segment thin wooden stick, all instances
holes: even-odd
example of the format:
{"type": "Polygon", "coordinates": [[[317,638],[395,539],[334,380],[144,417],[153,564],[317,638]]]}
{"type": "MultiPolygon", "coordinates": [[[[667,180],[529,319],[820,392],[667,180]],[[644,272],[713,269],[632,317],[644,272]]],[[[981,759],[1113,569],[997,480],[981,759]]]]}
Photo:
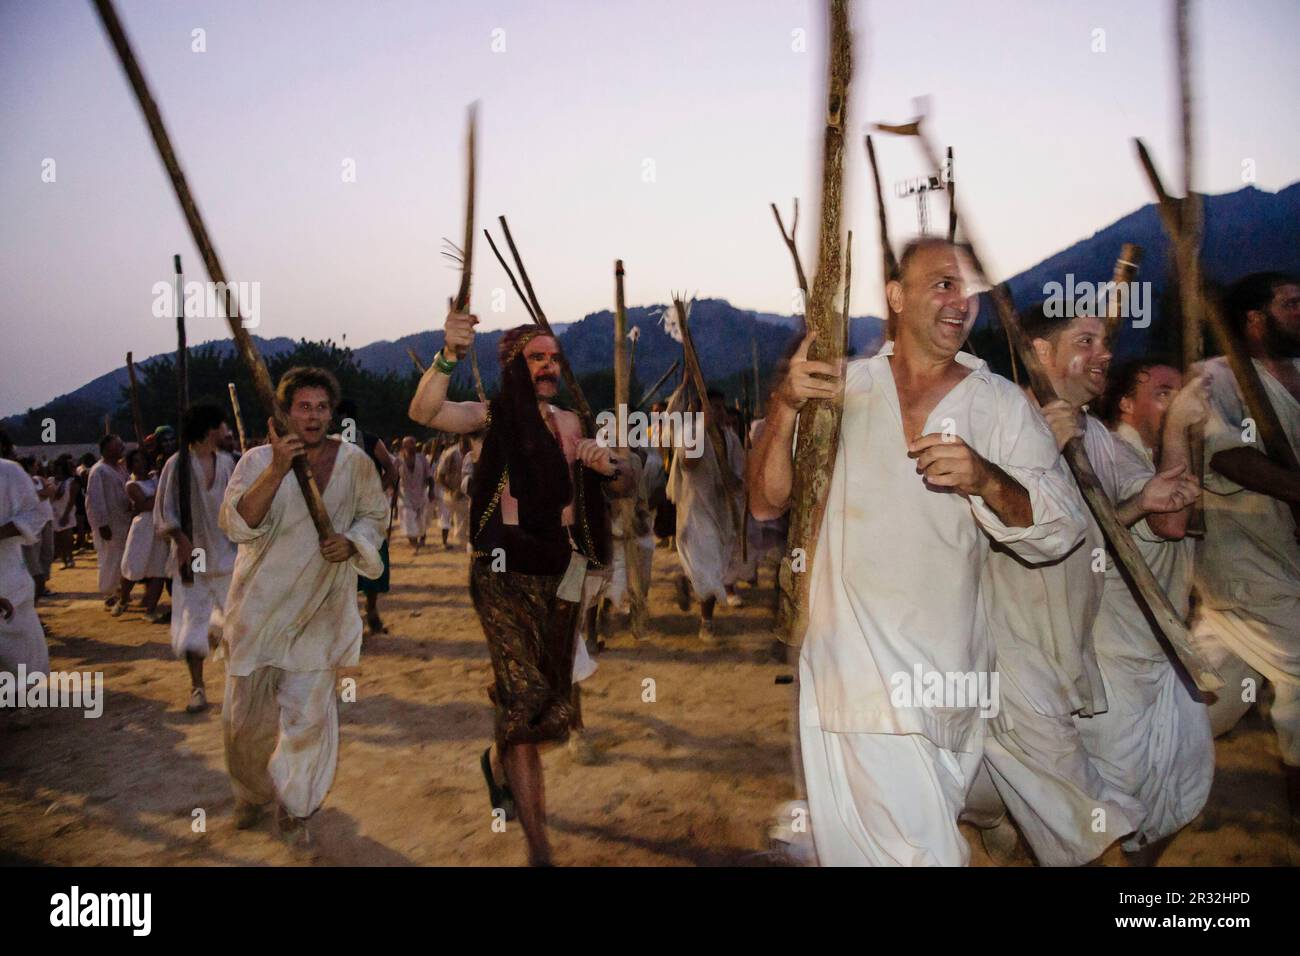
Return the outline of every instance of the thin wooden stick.
{"type": "Polygon", "coordinates": [[[419,357],[413,348],[408,346],[406,352],[411,360],[417,371],[422,375],[426,372],[427,368],[425,364],[419,357]]]}
{"type": "Polygon", "coordinates": [[[947,164],[946,169],[947,188],[949,207],[948,242],[953,244],[956,240],[957,217],[955,203],[955,179],[953,173],[953,148],[948,145],[946,160],[947,164]]]}
{"type": "MultiPolygon", "coordinates": [[[[1216,297],[1206,288],[1202,276],[1199,300],[1204,308],[1203,314],[1219,349],[1227,360],[1250,417],[1255,422],[1259,439],[1268,458],[1281,467],[1300,474],[1300,465],[1256,369],[1245,348],[1224,317],[1216,297]]],[[[1181,220],[1176,211],[1177,201],[1166,192],[1145,145],[1139,140],[1135,140],[1138,156],[1157,200],[1166,229],[1181,220]]],[[[1292,504],[1288,506],[1295,520],[1300,524],[1300,504],[1292,504]]],[[[1180,231],[1174,231],[1171,236],[1181,235],[1180,231]]]]}
{"type": "MultiPolygon", "coordinates": [[[[1113,502],[1108,498],[1091,465],[1081,440],[1075,436],[1067,443],[1062,453],[1088,506],[1096,519],[1111,549],[1161,635],[1201,690],[1212,691],[1222,687],[1224,681],[1191,644],[1187,628],[1150,570],[1130,533],[1117,518],[1113,502]]],[[[1004,285],[994,285],[991,294],[1003,325],[1029,377],[1031,389],[1041,407],[1059,398],[1024,333],[1010,296],[1004,285]]],[[[968,213],[961,214],[968,249],[974,268],[989,280],[968,213]]],[[[930,162],[937,158],[922,127],[918,133],[921,146],[930,162]]]]}
{"type": "Polygon", "coordinates": [[[138,446],[143,447],[145,439],[145,433],[139,399],[138,386],[132,352],[127,352],[126,357],[126,366],[128,373],[130,402],[134,429],[138,446]]]}
{"type": "Polygon", "coordinates": [[[636,407],[638,410],[642,408],[650,398],[654,396],[668,379],[680,366],[680,360],[675,360],[665,373],[660,377],[652,387],[645,392],[636,407]]]}
{"type": "MultiPolygon", "coordinates": [[[[630,623],[634,638],[639,640],[644,639],[647,613],[646,598],[649,582],[644,580],[639,559],[639,546],[634,529],[636,506],[635,496],[640,493],[634,490],[633,497],[621,497],[614,500],[612,509],[619,517],[622,529],[623,553],[630,606],[630,623]]],[[[614,367],[616,416],[621,419],[627,413],[631,380],[630,354],[627,345],[627,317],[624,289],[624,267],[621,259],[615,262],[614,367]]]]}
{"type": "MultiPolygon", "coordinates": [[[[872,176],[875,197],[877,206],[878,232],[882,253],[883,289],[898,275],[898,264],[890,241],[886,210],[881,183],[880,174],[872,138],[868,133],[865,137],[865,144],[872,176]]],[[[886,337],[891,340],[895,337],[897,329],[897,317],[890,306],[886,295],[885,303],[886,337]]]]}
{"type": "Polygon", "coordinates": [[[240,446],[241,454],[245,453],[248,447],[245,428],[235,383],[229,381],[228,388],[240,446]]]}
{"type": "Polygon", "coordinates": [[[575,374],[539,303],[511,233],[507,222],[504,216],[499,216],[498,220],[501,226],[509,249],[527,294],[527,300],[531,306],[530,314],[547,335],[551,336],[556,342],[560,363],[561,373],[589,437],[595,433],[595,419],[575,374]]]}
{"type": "Polygon", "coordinates": [[[1128,303],[1131,299],[1130,286],[1137,274],[1144,252],[1141,246],[1131,243],[1124,243],[1114,266],[1111,280],[1113,291],[1107,301],[1107,311],[1105,319],[1106,338],[1113,352],[1117,344],[1121,315],[1121,302],[1128,303]],[[1124,290],[1122,301],[1120,290],[1124,290]]]}
{"type": "MultiPolygon", "coordinates": [[[[176,361],[177,393],[177,430],[179,438],[177,464],[178,513],[181,532],[187,540],[193,541],[191,496],[191,469],[189,446],[189,436],[185,435],[184,421],[189,405],[188,372],[188,355],[183,291],[184,280],[180,254],[175,254],[173,260],[176,292],[175,306],[178,343],[176,361]]],[[[185,586],[193,583],[192,555],[183,555],[177,552],[177,570],[185,586]]]]}
{"type": "Polygon", "coordinates": [[[776,204],[771,202],[770,206],[783,239],[791,255],[796,275],[798,286],[802,293],[805,316],[807,311],[807,304],[809,289],[806,276],[802,264],[796,241],[796,236],[799,210],[797,196],[793,201],[793,214],[792,223],[789,233],[786,232],[780,212],[776,204]]]}
{"type": "MultiPolygon", "coordinates": [[[[470,300],[472,271],[475,211],[476,179],[476,146],[477,102],[468,107],[466,143],[467,167],[466,203],[463,236],[463,247],[461,251],[461,281],[451,308],[460,314],[468,311],[470,300]]],[[[480,402],[486,403],[487,399],[479,368],[476,349],[470,348],[470,365],[475,389],[480,402]]]]}
{"type": "MultiPolygon", "coordinates": [[[[844,334],[838,322],[843,321],[833,304],[842,276],[841,223],[845,142],[848,113],[848,97],[852,73],[852,45],[847,0],[829,0],[830,39],[828,45],[826,107],[821,170],[821,205],[819,255],[805,320],[807,330],[818,335],[808,350],[808,359],[838,364],[843,357],[844,334]]],[[[778,578],[780,593],[779,625],[789,643],[799,644],[807,627],[809,584],[819,530],[825,510],[837,453],[842,406],[839,400],[811,400],[802,407],[798,420],[787,551],[783,557],[778,578]]]]}
{"type": "MultiPolygon", "coordinates": [[[[294,430],[290,420],[279,408],[269,373],[251,338],[241,324],[239,308],[188,185],[155,102],[129,43],[111,0],[93,0],[136,97],[196,244],[204,261],[210,280],[226,290],[226,317],[240,357],[249,370],[258,398],[274,420],[278,431],[285,433],[294,430]]],[[[306,456],[294,458],[293,469],[319,536],[323,539],[334,532],[306,456]]]]}
{"type": "Polygon", "coordinates": [[[510,267],[500,252],[489,231],[485,228],[483,231],[491,249],[510,281],[525,310],[534,324],[539,324],[536,316],[528,299],[510,267]]]}

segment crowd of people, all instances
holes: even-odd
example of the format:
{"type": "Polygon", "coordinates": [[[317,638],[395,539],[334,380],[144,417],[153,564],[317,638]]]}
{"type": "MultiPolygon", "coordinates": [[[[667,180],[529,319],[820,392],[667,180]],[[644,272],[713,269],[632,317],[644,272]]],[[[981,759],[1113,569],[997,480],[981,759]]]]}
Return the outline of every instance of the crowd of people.
{"type": "MultiPolygon", "coordinates": [[[[50,660],[35,608],[46,597],[55,556],[68,568],[93,546],[105,612],[122,615],[140,584],[147,619],[170,625],[172,649],[189,671],[188,713],[209,708],[203,665],[218,650],[227,657],[222,724],[239,828],[253,827],[273,804],[281,834],[300,845],[332,782],[338,755],[337,671],[359,661],[364,635],[380,633],[395,532],[419,555],[436,520],[443,549],[467,553],[468,589],[491,656],[494,738],[480,760],[491,806],[521,824],[533,865],[550,865],[541,750],[566,742],[583,753],[581,683],[593,674],[606,637],[648,596],[655,546],[674,552],[678,570],[669,586],[682,612],[698,606],[698,641],[716,645],[715,610],[744,604],[739,588],[784,555],[799,410],[812,398],[842,401],[843,417],[829,496],[812,563],[807,631],[798,653],[797,776],[809,832],[786,849],[796,859],[830,864],[966,864],[971,851],[957,824],[972,823],[997,861],[1028,850],[1041,865],[1085,865],[1119,842],[1133,864],[1153,864],[1168,841],[1203,810],[1214,774],[1214,736],[1228,731],[1267,687],[1293,815],[1300,809],[1300,568],[1293,506],[1300,501],[1300,480],[1264,455],[1228,363],[1219,357],[1185,375],[1177,362],[1151,355],[1115,366],[1103,317],[1027,309],[1023,329],[1058,399],[1044,406],[963,348],[975,317],[970,262],[960,246],[925,238],[906,247],[887,292],[897,329],[877,354],[841,365],[808,359],[809,340],[795,341],[775,375],[765,417],[748,423],[719,393],[683,383],[653,409],[656,425],[644,447],[611,447],[559,404],[560,343],[534,325],[511,329],[500,340],[501,387],[490,402],[447,400],[449,377],[474,345],[474,315],[448,314],[444,347],[418,384],[408,414],[440,438],[383,440],[364,431],[329,371],[299,367],[282,375],[266,443],[239,451],[221,408],[193,405],[176,433],[164,425],[134,448],[107,434],[97,458],[16,461],[7,442],[0,455],[0,669],[47,673],[50,660]],[[1080,440],[1103,493],[1224,687],[1199,693],[1155,632],[1061,454],[1080,440]],[[307,460],[333,533],[321,531],[293,474],[295,459],[307,460]],[[1204,478],[1195,474],[1193,448],[1204,433],[1204,478]],[[683,442],[687,416],[698,419],[702,441],[683,442]]],[[[1293,446],[1300,446],[1300,284],[1291,276],[1260,272],[1234,284],[1223,303],[1293,446]]]]}

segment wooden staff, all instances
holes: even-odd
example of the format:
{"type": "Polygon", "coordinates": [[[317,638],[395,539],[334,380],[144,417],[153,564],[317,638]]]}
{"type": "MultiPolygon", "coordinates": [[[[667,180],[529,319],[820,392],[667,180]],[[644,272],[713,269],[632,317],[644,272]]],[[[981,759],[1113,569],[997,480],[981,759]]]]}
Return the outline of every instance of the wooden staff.
{"type": "MultiPolygon", "coordinates": [[[[466,144],[467,156],[467,176],[465,222],[462,247],[459,251],[461,266],[461,281],[452,305],[453,312],[463,313],[468,311],[471,291],[475,210],[476,178],[476,136],[477,102],[468,107],[466,144]]],[[[477,358],[477,349],[471,348],[469,357],[475,389],[480,402],[487,403],[477,358]]]]}
{"type": "MultiPolygon", "coordinates": [[[[890,241],[886,210],[877,160],[872,139],[868,133],[865,137],[865,145],[872,176],[874,192],[877,206],[878,232],[882,255],[883,288],[898,275],[898,264],[890,241]]],[[[885,305],[886,327],[886,337],[891,340],[895,338],[897,327],[897,316],[893,311],[886,294],[885,305]]]]}
{"type": "Polygon", "coordinates": [[[242,418],[242,414],[235,383],[229,381],[228,389],[239,440],[241,453],[242,454],[246,452],[248,447],[245,426],[242,418]]]}
{"type": "MultiPolygon", "coordinates": [[[[177,405],[177,430],[179,438],[177,458],[177,498],[180,529],[186,540],[192,541],[191,473],[188,443],[189,437],[185,432],[184,421],[189,405],[188,372],[188,356],[184,301],[184,279],[180,254],[175,254],[173,260],[176,292],[175,307],[178,345],[176,359],[177,405]]],[[[183,555],[178,552],[176,556],[179,575],[186,586],[193,583],[192,555],[183,555]]]]}
{"type": "Polygon", "coordinates": [[[1144,254],[1142,247],[1132,243],[1124,243],[1114,266],[1111,283],[1113,290],[1106,303],[1105,330],[1107,340],[1112,350],[1116,348],[1121,317],[1121,301],[1120,290],[1124,290],[1122,302],[1127,303],[1131,300],[1130,286],[1136,276],[1144,254]]]}
{"type": "Polygon", "coordinates": [[[413,348],[408,346],[406,352],[411,360],[417,371],[423,376],[427,368],[413,348]]]}
{"type": "MultiPolygon", "coordinates": [[[[1244,346],[1226,320],[1217,299],[1205,285],[1202,276],[1199,297],[1205,319],[1219,349],[1227,360],[1250,417],[1254,421],[1266,456],[1280,467],[1300,474],[1300,465],[1256,369],[1244,346]]],[[[1158,202],[1161,218],[1171,237],[1181,235],[1179,203],[1166,192],[1145,145],[1138,139],[1135,143],[1139,159],[1158,202]]],[[[1293,504],[1288,507],[1300,526],[1300,504],[1293,504]]],[[[1185,286],[1181,291],[1185,300],[1187,290],[1185,286]]]]}
{"type": "Polygon", "coordinates": [[[504,216],[499,216],[498,220],[527,295],[520,291],[519,283],[489,236],[490,245],[517,292],[525,303],[525,307],[533,321],[549,336],[555,340],[559,354],[561,373],[575,405],[577,412],[583,423],[586,437],[595,435],[595,420],[589,405],[559,341],[555,335],[539,303],[504,216]]]}
{"type": "Polygon", "coordinates": [[[654,396],[673,373],[677,370],[680,365],[680,360],[675,360],[665,373],[661,376],[651,388],[645,392],[636,407],[639,410],[654,396]]]}
{"type": "Polygon", "coordinates": [[[128,373],[130,402],[134,429],[138,447],[144,448],[145,434],[139,400],[138,387],[132,352],[127,352],[126,357],[126,366],[128,373]]]}
{"type": "Polygon", "coordinates": [[[947,149],[945,174],[949,206],[948,242],[953,244],[956,240],[957,217],[955,203],[955,181],[953,167],[953,148],[949,145],[947,149]]]}
{"type": "MultiPolygon", "coordinates": [[[[1091,466],[1081,439],[1073,437],[1061,451],[1086,502],[1093,514],[1119,564],[1169,646],[1202,691],[1213,691],[1223,687],[1223,680],[1192,646],[1187,628],[1148,567],[1130,533],[1116,517],[1114,505],[1107,496],[1091,466]]],[[[1040,406],[1044,407],[1059,398],[1024,333],[1010,296],[1004,285],[993,285],[991,294],[1003,325],[1028,374],[1031,388],[1040,406]]],[[[968,251],[976,270],[988,280],[968,214],[962,216],[968,251]]],[[[935,157],[926,133],[921,128],[918,134],[920,145],[932,164],[935,157]]]]}
{"type": "MultiPolygon", "coordinates": [[[[94,0],[95,5],[144,116],[161,160],[164,164],[194,240],[201,254],[211,281],[226,291],[225,314],[240,357],[250,373],[257,396],[275,422],[277,430],[282,434],[293,431],[292,423],[279,407],[269,373],[251,338],[242,325],[238,306],[186,180],[157,107],[126,36],[111,0],[94,0]]],[[[306,456],[294,458],[293,469],[315,527],[321,540],[334,532],[306,456]]]]}
{"type": "Polygon", "coordinates": [[[684,360],[684,380],[688,377],[701,403],[708,436],[721,477],[733,528],[743,535],[744,528],[736,497],[740,489],[736,476],[730,466],[725,439],[720,422],[716,421],[710,409],[706,383],[694,344],[688,321],[688,312],[684,300],[674,294],[673,303],[682,337],[684,360]]]}
{"type": "MultiPolygon", "coordinates": [[[[613,503],[613,510],[619,517],[622,529],[623,553],[630,606],[631,629],[635,638],[639,641],[645,637],[647,583],[643,579],[638,553],[639,547],[634,528],[637,490],[633,490],[633,497],[619,497],[613,503]]],[[[631,371],[629,350],[626,345],[627,323],[624,288],[624,267],[621,259],[615,262],[614,367],[616,416],[621,420],[628,411],[631,371]]],[[[636,454],[629,449],[623,447],[624,454],[636,454]]]]}
{"type": "Polygon", "coordinates": [[[759,371],[759,359],[757,343],[755,338],[751,336],[751,355],[753,378],[753,406],[752,413],[754,418],[761,418],[763,409],[760,376],[759,371]]]}
{"type": "MultiPolygon", "coordinates": [[[[827,102],[823,143],[819,255],[805,320],[808,331],[817,335],[808,352],[808,358],[839,365],[843,357],[844,332],[838,323],[846,319],[834,309],[834,299],[841,280],[841,214],[843,194],[844,145],[852,67],[852,47],[847,0],[829,0],[830,41],[828,45],[827,102]]],[[[778,580],[780,588],[779,620],[788,643],[800,644],[807,625],[809,583],[820,525],[825,511],[837,450],[842,407],[840,400],[813,399],[804,404],[798,418],[787,552],[782,559],[778,580]]]]}

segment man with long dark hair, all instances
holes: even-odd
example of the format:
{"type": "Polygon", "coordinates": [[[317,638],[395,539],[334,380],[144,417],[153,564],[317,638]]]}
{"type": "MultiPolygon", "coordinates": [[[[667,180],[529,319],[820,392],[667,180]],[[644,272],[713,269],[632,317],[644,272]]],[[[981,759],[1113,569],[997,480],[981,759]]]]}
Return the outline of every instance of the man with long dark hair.
{"type": "Polygon", "coordinates": [[[612,450],[583,435],[579,417],[552,404],[558,392],[560,351],[555,339],[532,325],[506,331],[500,343],[501,387],[491,403],[445,401],[451,372],[473,345],[476,316],[452,312],[446,319],[444,347],[422,379],[408,411],[413,421],[462,436],[486,430],[470,484],[472,553],[470,592],[488,642],[494,671],[495,745],[483,753],[482,765],[493,805],[508,815],[516,803],[532,865],[551,865],[551,851],[546,831],[540,745],[563,742],[579,721],[572,691],[577,612],[587,565],[601,567],[608,561],[608,528],[602,483],[613,493],[626,492],[631,471],[621,470],[612,450]]]}

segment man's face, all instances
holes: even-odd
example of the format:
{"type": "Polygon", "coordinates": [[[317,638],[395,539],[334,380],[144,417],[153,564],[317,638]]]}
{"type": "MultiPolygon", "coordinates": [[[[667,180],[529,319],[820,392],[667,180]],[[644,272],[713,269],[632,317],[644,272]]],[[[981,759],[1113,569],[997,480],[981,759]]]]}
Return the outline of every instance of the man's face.
{"type": "Polygon", "coordinates": [[[522,352],[527,364],[538,400],[548,400],[555,397],[558,392],[559,373],[559,348],[554,338],[546,335],[538,335],[529,341],[522,352]]]}
{"type": "Polygon", "coordinates": [[[1271,357],[1281,358],[1300,357],[1300,285],[1286,284],[1277,287],[1271,300],[1265,311],[1265,346],[1271,357]]]}
{"type": "Polygon", "coordinates": [[[1120,400],[1121,419],[1131,425],[1145,437],[1159,435],[1165,415],[1172,400],[1182,386],[1182,376],[1179,370],[1165,365],[1156,365],[1140,375],[1132,396],[1126,396],[1120,400]]]}
{"type": "Polygon", "coordinates": [[[177,439],[174,432],[168,431],[159,436],[158,443],[158,451],[164,458],[169,457],[177,450],[177,439]]]}
{"type": "Polygon", "coordinates": [[[1058,336],[1055,345],[1050,348],[1047,371],[1060,397],[1080,407],[1095,399],[1104,391],[1107,373],[1112,356],[1106,341],[1104,323],[1096,317],[1076,317],[1058,336]]]}
{"type": "Polygon", "coordinates": [[[306,447],[311,448],[318,446],[324,441],[332,415],[332,407],[329,393],[322,387],[300,387],[294,391],[288,411],[288,416],[301,436],[306,447]]]}
{"type": "Polygon", "coordinates": [[[103,453],[103,458],[110,463],[117,463],[121,458],[125,448],[124,444],[120,438],[114,437],[106,446],[103,453]]]}
{"type": "Polygon", "coordinates": [[[890,305],[900,314],[899,335],[908,337],[930,354],[953,357],[965,341],[978,313],[974,272],[968,256],[952,246],[934,245],[920,249],[910,260],[901,281],[889,284],[890,305]]]}
{"type": "Polygon", "coordinates": [[[413,457],[415,451],[416,445],[414,438],[409,435],[402,440],[401,447],[401,451],[404,456],[408,458],[413,457]]]}

